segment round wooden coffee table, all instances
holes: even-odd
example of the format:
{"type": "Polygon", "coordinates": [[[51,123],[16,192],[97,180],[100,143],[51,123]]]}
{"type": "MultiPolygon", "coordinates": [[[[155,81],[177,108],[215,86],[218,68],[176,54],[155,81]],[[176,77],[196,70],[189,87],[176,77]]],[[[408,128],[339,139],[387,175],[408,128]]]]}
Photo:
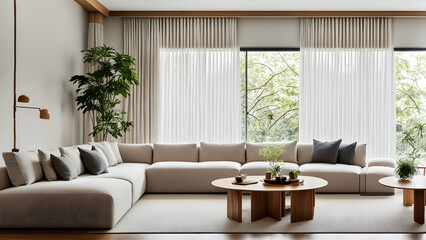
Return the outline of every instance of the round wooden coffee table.
{"type": "Polygon", "coordinates": [[[379,183],[385,186],[399,189],[403,189],[403,205],[408,206],[412,206],[414,201],[414,221],[421,224],[424,224],[426,199],[426,176],[416,176],[410,181],[401,181],[394,177],[386,177],[379,180],[379,183]]]}
{"type": "Polygon", "coordinates": [[[212,183],[213,186],[227,190],[227,214],[228,218],[241,222],[242,220],[242,192],[249,192],[251,195],[251,221],[255,221],[266,217],[270,217],[280,221],[285,214],[285,192],[291,192],[291,222],[295,222],[309,220],[313,219],[315,202],[315,190],[324,187],[329,183],[325,180],[320,178],[307,176],[299,176],[299,179],[304,181],[303,185],[296,184],[284,185],[279,185],[265,184],[261,181],[265,176],[249,176],[248,179],[258,180],[257,184],[245,185],[240,185],[232,184],[235,178],[225,178],[214,180],[212,183]]]}

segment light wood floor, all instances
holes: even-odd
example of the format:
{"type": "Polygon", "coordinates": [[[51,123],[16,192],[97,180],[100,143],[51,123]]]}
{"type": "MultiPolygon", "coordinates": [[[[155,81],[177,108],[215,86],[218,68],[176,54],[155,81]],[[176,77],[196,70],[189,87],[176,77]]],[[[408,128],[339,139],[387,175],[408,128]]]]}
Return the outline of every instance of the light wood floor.
{"type": "Polygon", "coordinates": [[[363,240],[426,240],[426,234],[88,234],[87,231],[46,231],[42,230],[38,231],[30,230],[0,230],[0,240],[72,240],[154,240],[250,240],[254,239],[259,240],[348,240],[350,239],[363,240]]]}

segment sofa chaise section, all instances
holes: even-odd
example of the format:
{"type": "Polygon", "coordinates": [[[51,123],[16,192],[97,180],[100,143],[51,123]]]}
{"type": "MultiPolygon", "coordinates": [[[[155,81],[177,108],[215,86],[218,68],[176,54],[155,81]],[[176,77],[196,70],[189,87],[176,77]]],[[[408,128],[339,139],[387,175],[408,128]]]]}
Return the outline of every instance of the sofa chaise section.
{"type": "Polygon", "coordinates": [[[319,163],[308,163],[300,166],[300,169],[303,175],[310,176],[318,177],[324,179],[329,183],[326,187],[317,190],[317,192],[322,193],[360,193],[360,181],[361,167],[356,165],[335,164],[319,163]]]}
{"type": "Polygon", "coordinates": [[[51,228],[100,229],[105,229],[112,228],[130,208],[132,204],[132,187],[130,182],[118,179],[102,178],[94,178],[81,176],[76,179],[71,181],[55,181],[51,182],[43,181],[25,186],[7,188],[0,191],[0,228],[51,228]]]}
{"type": "Polygon", "coordinates": [[[388,158],[372,158],[368,163],[367,167],[364,168],[360,176],[361,186],[360,193],[366,195],[375,195],[394,194],[396,189],[383,186],[378,181],[382,178],[395,175],[394,170],[395,172],[395,160],[388,158]]]}
{"type": "Polygon", "coordinates": [[[145,169],[150,165],[143,163],[122,163],[112,167],[108,168],[108,173],[97,175],[92,175],[86,174],[85,177],[98,178],[106,178],[119,179],[127,181],[131,184],[132,188],[132,204],[136,203],[145,192],[146,186],[145,169]]]}

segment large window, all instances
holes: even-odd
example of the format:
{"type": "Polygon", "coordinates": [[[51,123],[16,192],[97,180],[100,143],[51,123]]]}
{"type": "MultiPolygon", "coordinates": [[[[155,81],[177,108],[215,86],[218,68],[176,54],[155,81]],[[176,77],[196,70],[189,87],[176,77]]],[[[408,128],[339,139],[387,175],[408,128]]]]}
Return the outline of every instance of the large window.
{"type": "Polygon", "coordinates": [[[397,134],[397,156],[414,159],[420,162],[426,163],[426,113],[426,51],[404,51],[395,53],[396,65],[396,118],[397,124],[396,128],[397,134]]]}
{"type": "Polygon", "coordinates": [[[299,52],[291,51],[275,51],[241,51],[240,62],[241,79],[242,125],[242,131],[243,141],[254,142],[270,142],[290,140],[297,140],[299,124],[298,118],[299,94],[299,52]]]}

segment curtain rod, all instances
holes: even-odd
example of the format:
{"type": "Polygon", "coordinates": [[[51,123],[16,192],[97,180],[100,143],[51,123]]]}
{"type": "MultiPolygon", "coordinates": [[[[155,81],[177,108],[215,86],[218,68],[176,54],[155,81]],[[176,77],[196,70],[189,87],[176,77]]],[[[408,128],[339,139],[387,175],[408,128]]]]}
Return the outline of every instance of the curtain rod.
{"type": "Polygon", "coordinates": [[[288,18],[311,17],[393,17],[416,18],[426,18],[426,11],[109,11],[109,17],[227,17],[250,18],[288,18]]]}

